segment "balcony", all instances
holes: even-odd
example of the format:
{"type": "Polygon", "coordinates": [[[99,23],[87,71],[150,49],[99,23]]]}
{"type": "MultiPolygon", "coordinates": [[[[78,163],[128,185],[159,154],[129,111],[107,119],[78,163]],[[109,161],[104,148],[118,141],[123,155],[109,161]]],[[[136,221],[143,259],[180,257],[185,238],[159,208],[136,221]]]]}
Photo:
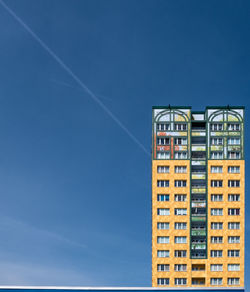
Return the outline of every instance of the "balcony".
{"type": "Polygon", "coordinates": [[[206,202],[204,201],[198,201],[194,202],[196,201],[192,201],[192,207],[195,208],[205,208],[206,206],[206,202]]]}
{"type": "Polygon", "coordinates": [[[192,179],[206,179],[206,173],[205,172],[201,173],[197,172],[192,172],[191,180],[192,179]]]}
{"type": "Polygon", "coordinates": [[[191,162],[192,166],[205,166],[206,164],[206,160],[194,160],[191,162]]]}
{"type": "Polygon", "coordinates": [[[192,214],[191,219],[191,221],[196,222],[200,221],[201,222],[207,221],[206,220],[206,216],[198,215],[196,215],[192,214]]]}
{"type": "Polygon", "coordinates": [[[206,230],[191,230],[191,235],[194,236],[205,236],[206,234],[206,230]]]}
{"type": "Polygon", "coordinates": [[[191,188],[191,192],[195,194],[198,193],[202,194],[206,193],[206,187],[204,187],[192,186],[191,188]]]}
{"type": "Polygon", "coordinates": [[[192,151],[206,151],[206,145],[192,145],[192,151]]]}

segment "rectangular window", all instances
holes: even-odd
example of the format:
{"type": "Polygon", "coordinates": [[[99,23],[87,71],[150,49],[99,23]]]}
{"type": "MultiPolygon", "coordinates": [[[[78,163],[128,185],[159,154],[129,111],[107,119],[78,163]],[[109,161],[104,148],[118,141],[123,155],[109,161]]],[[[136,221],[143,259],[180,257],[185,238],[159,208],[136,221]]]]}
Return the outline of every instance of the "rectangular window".
{"type": "Polygon", "coordinates": [[[162,271],[166,272],[170,270],[170,265],[168,264],[158,264],[157,267],[157,271],[160,271],[158,272],[162,271]]]}
{"type": "Polygon", "coordinates": [[[228,250],[228,257],[240,257],[240,250],[228,250]]]}
{"type": "Polygon", "coordinates": [[[168,244],[169,242],[169,236],[158,236],[157,239],[157,243],[160,244],[168,244]]]}
{"type": "Polygon", "coordinates": [[[170,145],[170,138],[157,138],[157,145],[170,145]]]}
{"type": "Polygon", "coordinates": [[[240,209],[238,208],[228,208],[228,215],[231,215],[236,216],[240,215],[240,209]]]}
{"type": "Polygon", "coordinates": [[[158,208],[157,211],[157,215],[163,216],[170,215],[170,209],[168,208],[158,208]]]}
{"type": "Polygon", "coordinates": [[[214,124],[210,124],[210,130],[213,131],[222,131],[223,129],[223,124],[221,123],[212,123],[214,124]]]}
{"type": "Polygon", "coordinates": [[[175,201],[179,201],[184,202],[187,200],[187,195],[183,194],[175,194],[175,201]]]}
{"type": "Polygon", "coordinates": [[[211,250],[211,257],[222,257],[223,251],[221,250],[211,250]]]}
{"type": "Polygon", "coordinates": [[[211,151],[211,159],[218,159],[216,160],[220,159],[223,159],[223,152],[219,151],[211,151]]]}
{"type": "Polygon", "coordinates": [[[228,197],[228,201],[232,201],[230,202],[236,201],[240,201],[240,194],[229,194],[228,197]]]}
{"type": "Polygon", "coordinates": [[[228,180],[228,187],[240,187],[240,180],[228,180]]]}
{"type": "Polygon", "coordinates": [[[157,159],[162,159],[160,160],[166,159],[170,159],[170,152],[157,152],[157,159]]]}
{"type": "Polygon", "coordinates": [[[175,264],[174,269],[175,271],[179,271],[183,272],[187,271],[187,265],[185,264],[175,264]]]}
{"type": "Polygon", "coordinates": [[[211,166],[211,173],[222,173],[222,171],[223,167],[221,166],[211,166]]]}
{"type": "Polygon", "coordinates": [[[228,278],[228,285],[233,285],[233,286],[241,284],[240,283],[240,278],[228,278]]]}
{"type": "Polygon", "coordinates": [[[211,145],[223,145],[223,138],[212,138],[211,141],[211,145]]]}
{"type": "Polygon", "coordinates": [[[166,123],[157,123],[157,130],[160,131],[169,131],[170,129],[170,124],[166,123]]]}
{"type": "Polygon", "coordinates": [[[228,159],[240,159],[240,152],[238,151],[228,151],[228,159]]]}
{"type": "Polygon", "coordinates": [[[157,253],[157,257],[161,258],[165,258],[169,257],[169,250],[158,250],[157,253]]]}
{"type": "Polygon", "coordinates": [[[175,138],[174,140],[174,144],[177,145],[187,145],[187,138],[175,138]]]}
{"type": "Polygon", "coordinates": [[[175,180],[175,187],[186,187],[187,185],[186,180],[175,180]]]}
{"type": "Polygon", "coordinates": [[[187,279],[185,278],[175,278],[175,285],[186,285],[187,283],[187,279]]]}
{"type": "Polygon", "coordinates": [[[240,166],[229,166],[228,169],[228,173],[240,173],[240,166]]]}
{"type": "Polygon", "coordinates": [[[210,266],[210,270],[214,272],[223,271],[223,265],[221,264],[211,264],[210,266]]]}
{"type": "Polygon", "coordinates": [[[157,225],[157,229],[160,230],[168,230],[169,228],[169,222],[158,222],[157,225]]]}
{"type": "Polygon", "coordinates": [[[169,173],[169,166],[158,166],[157,168],[157,172],[160,173],[169,173]]]}
{"type": "Polygon", "coordinates": [[[211,187],[222,187],[223,185],[223,181],[221,180],[211,180],[211,187]]]}
{"type": "Polygon", "coordinates": [[[216,216],[222,216],[223,214],[223,209],[221,208],[212,208],[211,211],[211,215],[216,216]]]}
{"type": "Polygon", "coordinates": [[[174,129],[178,131],[186,131],[187,129],[187,124],[181,123],[175,123],[174,125],[174,129]]]}
{"type": "Polygon", "coordinates": [[[229,138],[228,139],[228,145],[240,145],[240,138],[231,137],[229,138]]]}
{"type": "Polygon", "coordinates": [[[239,230],[240,228],[240,222],[229,222],[228,225],[228,229],[231,230],[239,230]]]}
{"type": "Polygon", "coordinates": [[[187,166],[175,166],[175,173],[187,173],[187,166]]]}
{"type": "Polygon", "coordinates": [[[183,244],[187,243],[187,237],[185,236],[175,236],[175,243],[182,244],[183,244]]]}
{"type": "Polygon", "coordinates": [[[187,209],[185,208],[175,208],[175,215],[187,215],[187,209]]]}
{"type": "Polygon", "coordinates": [[[169,187],[169,180],[157,180],[157,187],[169,187]]]}
{"type": "Polygon", "coordinates": [[[211,225],[211,229],[214,230],[222,230],[223,228],[223,223],[219,222],[212,222],[211,225]]]}
{"type": "Polygon", "coordinates": [[[159,286],[162,285],[169,285],[169,278],[157,278],[157,283],[159,286]]]}
{"type": "Polygon", "coordinates": [[[211,243],[215,244],[219,244],[223,243],[223,237],[221,236],[211,236],[211,243]]]}
{"type": "Polygon", "coordinates": [[[175,225],[175,229],[178,230],[186,230],[187,228],[187,223],[183,222],[176,222],[175,225]]]}
{"type": "Polygon", "coordinates": [[[175,152],[174,156],[176,160],[177,159],[187,159],[187,152],[183,151],[178,151],[180,152],[175,152]]]}
{"type": "Polygon", "coordinates": [[[175,250],[175,257],[178,258],[186,258],[187,254],[187,251],[185,250],[175,250]]]}
{"type": "Polygon", "coordinates": [[[240,264],[228,264],[228,271],[240,271],[240,264]]]}
{"type": "Polygon", "coordinates": [[[157,197],[157,201],[169,201],[169,195],[167,194],[158,194],[157,197]]]}
{"type": "Polygon", "coordinates": [[[228,123],[227,125],[227,129],[230,131],[239,131],[240,129],[240,124],[238,123],[228,123]]]}
{"type": "Polygon", "coordinates": [[[228,236],[228,243],[240,243],[240,236],[228,236]]]}
{"type": "Polygon", "coordinates": [[[223,201],[223,195],[221,194],[211,194],[211,201],[218,202],[219,202],[223,201]]]}
{"type": "Polygon", "coordinates": [[[210,284],[213,285],[219,286],[222,285],[223,281],[222,283],[222,278],[211,278],[210,280],[210,284]]]}

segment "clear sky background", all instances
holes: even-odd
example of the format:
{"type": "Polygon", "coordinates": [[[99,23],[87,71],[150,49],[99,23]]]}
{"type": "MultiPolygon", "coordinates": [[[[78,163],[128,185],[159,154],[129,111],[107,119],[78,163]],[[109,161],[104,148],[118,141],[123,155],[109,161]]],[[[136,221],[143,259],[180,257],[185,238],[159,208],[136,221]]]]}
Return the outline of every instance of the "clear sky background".
{"type": "MultiPolygon", "coordinates": [[[[30,35],[0,4],[0,234],[0,284],[39,285],[151,286],[151,158],[121,128],[30,35]]],[[[46,43],[120,120],[147,150],[151,152],[151,109],[153,105],[191,105],[194,110],[203,110],[208,105],[246,105],[246,161],[249,156],[249,122],[248,115],[250,92],[250,1],[232,1],[128,0],[5,0],[6,4],[46,43]]],[[[250,274],[249,226],[250,214],[246,211],[246,275],[250,274]]],[[[246,207],[249,211],[248,182],[246,178],[246,207]]],[[[250,287],[250,279],[246,276],[246,287],[250,287]]],[[[248,164],[246,168],[248,178],[248,164]]]]}

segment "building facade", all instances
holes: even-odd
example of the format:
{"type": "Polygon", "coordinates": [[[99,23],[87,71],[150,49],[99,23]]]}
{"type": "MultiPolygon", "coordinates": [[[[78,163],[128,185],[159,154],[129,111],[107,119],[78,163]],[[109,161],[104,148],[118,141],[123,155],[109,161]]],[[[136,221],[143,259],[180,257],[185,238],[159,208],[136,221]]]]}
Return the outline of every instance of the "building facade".
{"type": "Polygon", "coordinates": [[[152,156],[152,287],[244,287],[244,203],[245,199],[244,184],[245,171],[244,158],[244,107],[208,107],[202,112],[192,111],[190,107],[153,107],[152,156]]]}

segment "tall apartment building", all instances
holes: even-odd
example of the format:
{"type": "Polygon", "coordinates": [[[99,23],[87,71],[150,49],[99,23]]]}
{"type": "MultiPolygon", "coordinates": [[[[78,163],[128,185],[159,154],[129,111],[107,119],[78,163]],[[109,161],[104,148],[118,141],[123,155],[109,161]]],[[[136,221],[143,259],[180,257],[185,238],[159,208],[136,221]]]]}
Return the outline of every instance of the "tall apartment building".
{"type": "Polygon", "coordinates": [[[153,107],[152,160],[152,287],[159,287],[244,287],[244,177],[245,173],[244,160],[244,107],[208,107],[202,112],[192,111],[190,107],[160,107],[153,107]]]}

